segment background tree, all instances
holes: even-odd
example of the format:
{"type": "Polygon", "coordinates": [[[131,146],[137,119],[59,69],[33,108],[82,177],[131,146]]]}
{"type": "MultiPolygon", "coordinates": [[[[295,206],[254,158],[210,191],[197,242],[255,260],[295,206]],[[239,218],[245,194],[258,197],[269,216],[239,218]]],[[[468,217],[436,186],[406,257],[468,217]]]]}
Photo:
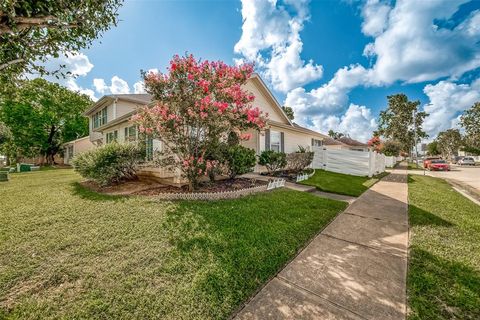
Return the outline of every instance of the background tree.
{"type": "Polygon", "coordinates": [[[99,37],[101,33],[117,23],[117,11],[123,0],[78,0],[74,1],[56,0],[1,0],[0,5],[0,84],[4,85],[12,83],[20,74],[38,72],[45,75],[46,71],[38,62],[45,62],[50,56],[57,57],[62,53],[73,52],[90,46],[93,40],[99,37]]]}
{"type": "Polygon", "coordinates": [[[427,154],[431,156],[433,156],[441,154],[441,152],[438,146],[438,142],[435,140],[433,141],[427,145],[427,154]]]}
{"type": "Polygon", "coordinates": [[[332,138],[336,140],[340,139],[341,138],[346,136],[345,134],[340,132],[336,132],[331,129],[328,131],[328,135],[332,138]]]}
{"type": "Polygon", "coordinates": [[[420,104],[420,101],[409,101],[408,97],[404,94],[397,94],[395,95],[388,96],[388,106],[386,110],[380,112],[379,123],[379,128],[378,132],[387,139],[398,141],[401,145],[402,151],[410,152],[414,146],[420,142],[422,138],[427,138],[428,136],[422,129],[422,125],[427,113],[417,111],[420,104]]]}
{"type": "Polygon", "coordinates": [[[16,154],[11,156],[19,157],[23,156],[32,157],[44,154],[48,163],[53,163],[53,158],[60,150],[61,144],[88,134],[88,119],[82,114],[92,102],[88,96],[71,91],[57,84],[39,78],[26,82],[16,90],[16,94],[0,97],[0,119],[8,128],[11,134],[9,142],[10,147],[16,154]]]}
{"type": "Polygon", "coordinates": [[[383,143],[381,151],[384,155],[389,156],[395,156],[395,157],[399,156],[401,149],[401,145],[399,142],[392,140],[388,140],[383,143]]]}
{"type": "Polygon", "coordinates": [[[471,153],[475,154],[480,155],[480,102],[476,102],[472,107],[464,112],[460,119],[461,126],[465,129],[465,142],[464,150],[471,153]]]}
{"type": "Polygon", "coordinates": [[[287,106],[282,106],[282,108],[285,113],[290,120],[294,120],[294,112],[292,108],[287,106]]]}
{"type": "Polygon", "coordinates": [[[238,66],[229,66],[222,62],[199,61],[191,55],[183,57],[175,56],[170,62],[169,70],[166,74],[151,72],[144,74],[146,91],[153,95],[154,105],[140,110],[138,114],[132,117],[132,121],[139,125],[139,131],[161,140],[166,149],[161,158],[166,160],[162,164],[169,164],[181,170],[183,177],[189,181],[189,190],[197,189],[200,177],[209,174],[218,164],[220,159],[211,158],[212,154],[208,151],[221,143],[225,143],[229,140],[238,144],[242,140],[247,140],[251,138],[251,134],[244,132],[249,129],[258,130],[265,125],[265,120],[260,110],[252,106],[255,97],[241,87],[252,76],[253,66],[249,64],[238,66]]]}
{"type": "Polygon", "coordinates": [[[462,144],[462,137],[458,129],[449,129],[439,133],[436,140],[438,145],[438,148],[441,152],[444,157],[451,159],[455,155],[456,155],[459,148],[462,144]]]}

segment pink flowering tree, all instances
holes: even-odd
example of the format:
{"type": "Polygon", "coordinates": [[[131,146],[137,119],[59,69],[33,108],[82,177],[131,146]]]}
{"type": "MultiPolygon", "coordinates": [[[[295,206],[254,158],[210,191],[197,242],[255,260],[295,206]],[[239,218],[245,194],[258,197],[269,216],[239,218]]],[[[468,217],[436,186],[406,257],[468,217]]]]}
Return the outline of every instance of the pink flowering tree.
{"type": "Polygon", "coordinates": [[[207,154],[214,146],[234,135],[240,140],[250,139],[250,135],[243,133],[249,129],[259,130],[265,126],[265,117],[259,109],[253,106],[254,96],[242,88],[253,72],[253,65],[247,64],[236,66],[229,66],[222,62],[198,61],[191,55],[183,57],[175,55],[171,61],[167,73],[158,73],[152,72],[144,73],[144,78],[146,91],[153,95],[154,101],[153,105],[142,108],[131,120],[139,126],[139,131],[162,141],[167,153],[164,157],[168,158],[173,166],[180,168],[182,174],[189,182],[190,191],[196,189],[201,175],[207,175],[220,164],[217,160],[209,158],[207,154]]]}

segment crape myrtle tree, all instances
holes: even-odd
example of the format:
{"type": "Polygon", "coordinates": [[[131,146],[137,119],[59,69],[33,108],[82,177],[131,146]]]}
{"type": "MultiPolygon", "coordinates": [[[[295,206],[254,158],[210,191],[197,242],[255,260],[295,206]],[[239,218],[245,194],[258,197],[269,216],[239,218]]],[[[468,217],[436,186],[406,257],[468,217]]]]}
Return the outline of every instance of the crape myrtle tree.
{"type": "Polygon", "coordinates": [[[251,134],[242,133],[249,129],[259,130],[265,126],[265,115],[257,108],[252,105],[255,97],[241,87],[251,77],[253,70],[253,65],[245,64],[238,66],[229,66],[222,62],[202,61],[195,59],[193,55],[187,55],[183,57],[177,55],[171,60],[167,73],[157,73],[153,72],[143,73],[146,91],[153,95],[153,105],[142,108],[131,120],[139,126],[139,131],[162,141],[166,151],[162,156],[168,163],[181,170],[182,174],[188,181],[190,190],[195,190],[198,186],[199,180],[202,175],[207,175],[218,166],[219,162],[213,157],[209,157],[209,151],[220,142],[228,140],[232,135],[236,136],[238,141],[251,139],[251,134]]]}
{"type": "Polygon", "coordinates": [[[16,81],[24,73],[37,73],[44,74],[49,72],[40,64],[46,61],[51,57],[58,57],[61,53],[73,52],[89,47],[93,41],[117,22],[117,11],[123,0],[0,0],[0,85],[0,90],[16,81]]]}

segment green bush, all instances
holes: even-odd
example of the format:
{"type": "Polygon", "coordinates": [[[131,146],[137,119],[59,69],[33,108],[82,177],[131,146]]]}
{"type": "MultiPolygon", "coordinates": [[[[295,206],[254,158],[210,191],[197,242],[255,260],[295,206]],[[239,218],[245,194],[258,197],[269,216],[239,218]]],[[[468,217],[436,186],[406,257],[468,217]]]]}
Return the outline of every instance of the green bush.
{"type": "Polygon", "coordinates": [[[32,165],[24,163],[21,163],[19,166],[19,172],[27,172],[31,171],[31,167],[32,165]]]}
{"type": "Polygon", "coordinates": [[[256,163],[255,150],[239,145],[233,145],[226,148],[223,156],[225,164],[228,169],[229,176],[233,179],[236,175],[240,175],[249,172],[251,172],[256,163]]]}
{"type": "Polygon", "coordinates": [[[139,164],[144,158],[144,153],[141,147],[130,143],[123,144],[111,143],[93,150],[75,156],[73,160],[73,165],[76,171],[83,177],[94,181],[103,186],[109,185],[136,178],[136,170],[139,164]]]}
{"type": "Polygon", "coordinates": [[[272,150],[265,150],[260,154],[259,159],[259,164],[265,166],[267,169],[269,174],[275,173],[278,170],[284,168],[287,164],[286,158],[286,154],[282,152],[276,152],[272,150]]]}
{"type": "Polygon", "coordinates": [[[9,181],[9,172],[1,171],[0,172],[0,181],[9,181]]]}

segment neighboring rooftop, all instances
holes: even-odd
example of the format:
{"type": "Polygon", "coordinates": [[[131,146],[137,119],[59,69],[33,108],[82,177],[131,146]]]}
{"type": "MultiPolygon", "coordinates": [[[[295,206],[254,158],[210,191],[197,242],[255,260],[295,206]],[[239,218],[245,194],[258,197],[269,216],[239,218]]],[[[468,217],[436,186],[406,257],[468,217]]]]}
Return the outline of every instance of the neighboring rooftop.
{"type": "Polygon", "coordinates": [[[351,146],[355,146],[368,147],[368,145],[364,143],[360,142],[349,137],[342,137],[337,140],[347,145],[351,146]]]}

